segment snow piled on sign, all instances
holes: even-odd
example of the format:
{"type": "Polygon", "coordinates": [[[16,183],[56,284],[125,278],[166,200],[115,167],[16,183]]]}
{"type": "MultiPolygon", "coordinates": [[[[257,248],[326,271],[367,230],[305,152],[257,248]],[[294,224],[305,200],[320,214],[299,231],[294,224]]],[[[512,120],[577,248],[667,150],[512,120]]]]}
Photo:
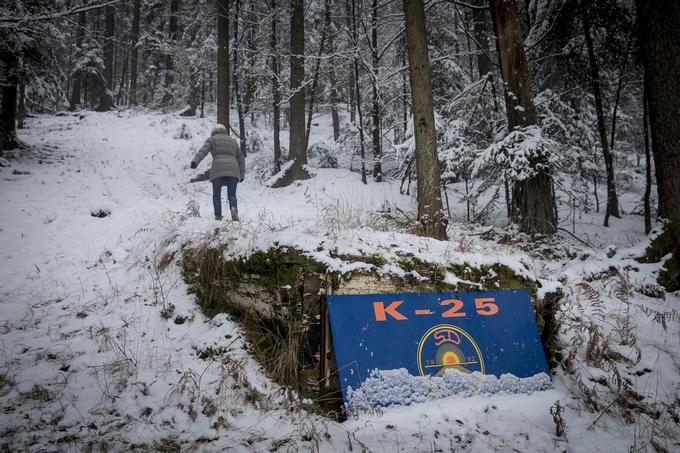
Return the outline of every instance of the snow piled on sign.
{"type": "Polygon", "coordinates": [[[398,406],[406,406],[448,397],[468,397],[476,395],[488,395],[500,393],[509,394],[529,394],[534,392],[552,389],[552,384],[549,376],[545,373],[539,373],[529,377],[521,378],[509,373],[503,374],[499,378],[493,375],[487,375],[479,372],[465,373],[451,369],[446,371],[444,375],[440,377],[434,376],[426,378],[411,375],[405,368],[389,370],[374,370],[358,389],[348,388],[347,396],[348,406],[359,409],[368,408],[378,408],[398,406]]]}

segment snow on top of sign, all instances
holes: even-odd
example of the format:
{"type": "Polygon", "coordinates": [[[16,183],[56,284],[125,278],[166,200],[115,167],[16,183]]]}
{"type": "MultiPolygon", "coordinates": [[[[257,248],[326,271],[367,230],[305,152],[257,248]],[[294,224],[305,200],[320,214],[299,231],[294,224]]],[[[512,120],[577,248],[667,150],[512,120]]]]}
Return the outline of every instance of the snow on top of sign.
{"type": "Polygon", "coordinates": [[[528,393],[552,389],[550,378],[546,373],[539,373],[530,377],[520,378],[512,374],[502,374],[499,378],[493,375],[488,375],[477,372],[467,374],[450,368],[442,377],[430,377],[426,378],[411,375],[405,368],[390,370],[374,370],[358,389],[348,388],[347,397],[350,407],[359,408],[406,406],[416,403],[422,403],[440,398],[455,397],[468,397],[482,394],[487,395],[499,393],[511,394],[528,393]]]}

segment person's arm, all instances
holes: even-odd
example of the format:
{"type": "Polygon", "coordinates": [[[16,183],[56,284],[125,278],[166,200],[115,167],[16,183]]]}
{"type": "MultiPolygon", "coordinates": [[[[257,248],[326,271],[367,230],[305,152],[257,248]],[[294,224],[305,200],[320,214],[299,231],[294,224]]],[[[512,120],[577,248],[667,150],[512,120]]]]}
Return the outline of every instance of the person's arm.
{"type": "Polygon", "coordinates": [[[204,144],[199,150],[195,156],[191,163],[191,168],[196,168],[199,163],[204,159],[211,150],[212,146],[211,138],[208,138],[204,144]]]}

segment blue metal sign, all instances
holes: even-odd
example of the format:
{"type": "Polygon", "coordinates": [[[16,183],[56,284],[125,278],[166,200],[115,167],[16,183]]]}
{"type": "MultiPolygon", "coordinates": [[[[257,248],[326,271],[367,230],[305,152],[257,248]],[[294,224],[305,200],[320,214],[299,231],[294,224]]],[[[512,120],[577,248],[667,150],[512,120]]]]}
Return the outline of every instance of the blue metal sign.
{"type": "Polygon", "coordinates": [[[450,368],[465,373],[478,372],[500,376],[508,372],[521,378],[549,371],[537,330],[528,290],[506,290],[481,292],[376,294],[372,295],[333,295],[328,297],[328,306],[333,342],[342,391],[347,402],[347,388],[358,389],[373,370],[389,370],[404,368],[416,377],[442,376],[450,368]]]}

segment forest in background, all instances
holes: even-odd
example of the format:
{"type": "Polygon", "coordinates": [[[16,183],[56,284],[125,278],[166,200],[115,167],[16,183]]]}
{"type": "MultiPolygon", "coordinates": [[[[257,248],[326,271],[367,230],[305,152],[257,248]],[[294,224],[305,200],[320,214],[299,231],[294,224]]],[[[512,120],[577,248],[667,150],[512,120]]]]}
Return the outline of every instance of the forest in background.
{"type": "Polygon", "coordinates": [[[434,1],[348,0],[344,1],[148,0],[43,1],[27,0],[3,3],[0,13],[0,48],[2,149],[17,148],[16,128],[22,128],[25,116],[34,113],[135,108],[180,112],[187,116],[213,114],[216,105],[218,123],[228,124],[245,154],[262,146],[262,138],[251,132],[251,125],[271,126],[274,150],[270,173],[281,175],[273,186],[283,186],[306,176],[309,134],[318,113],[331,113],[335,141],[353,153],[352,169],[361,173],[363,183],[400,180],[404,191],[417,190],[419,232],[444,239],[447,219],[441,188],[464,180],[467,221],[483,223],[504,214],[525,232],[549,234],[574,224],[582,212],[600,212],[605,226],[625,214],[638,214],[648,232],[657,216],[671,221],[666,242],[653,254],[660,257],[673,253],[664,282],[668,288],[680,288],[677,269],[680,216],[677,200],[680,188],[673,175],[680,169],[677,120],[679,59],[677,28],[680,8],[674,1],[616,0],[504,0],[434,1]],[[632,212],[623,213],[618,198],[643,177],[646,191],[632,212]],[[290,143],[280,143],[281,128],[289,130],[290,143]],[[598,187],[606,187],[605,198],[598,194],[598,187]]]}

